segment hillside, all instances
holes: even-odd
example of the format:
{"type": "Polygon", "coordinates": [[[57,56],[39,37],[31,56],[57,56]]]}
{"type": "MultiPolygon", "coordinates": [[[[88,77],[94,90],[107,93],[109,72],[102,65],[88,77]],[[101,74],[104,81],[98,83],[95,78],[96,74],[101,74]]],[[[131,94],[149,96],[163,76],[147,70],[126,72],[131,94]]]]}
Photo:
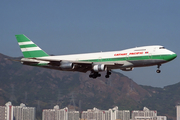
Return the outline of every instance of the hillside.
{"type": "Polygon", "coordinates": [[[180,88],[179,84],[175,85],[176,87],[172,86],[168,86],[163,89],[137,85],[135,82],[122,74],[114,71],[109,79],[104,78],[104,73],[101,78],[93,79],[89,78],[89,73],[70,72],[66,72],[55,70],[50,70],[48,69],[21,65],[21,63],[8,60],[6,58],[15,59],[10,57],[0,54],[0,105],[4,105],[7,101],[11,100],[14,105],[18,105],[23,102],[28,106],[35,106],[40,113],[36,116],[40,116],[41,109],[47,108],[51,108],[57,104],[62,108],[66,106],[71,106],[71,108],[75,104],[77,111],[79,108],[79,103],[81,103],[81,110],[87,110],[85,109],[96,107],[100,109],[108,109],[118,105],[119,109],[140,110],[145,106],[149,108],[158,110],[159,115],[166,115],[174,119],[175,115],[175,104],[179,102],[180,95],[178,95],[180,88]],[[71,99],[74,98],[74,101],[71,99]],[[170,91],[174,91],[173,93],[170,91]],[[168,109],[168,111],[164,111],[168,109]]]}
{"type": "Polygon", "coordinates": [[[180,83],[178,83],[176,84],[167,86],[163,88],[157,88],[146,86],[141,86],[145,89],[151,94],[152,94],[152,97],[150,97],[146,98],[143,102],[142,100],[142,105],[146,105],[148,108],[153,109],[157,109],[159,114],[168,116],[169,118],[176,119],[175,116],[176,118],[176,108],[175,106],[180,103],[180,94],[179,96],[180,90],[180,83]]]}

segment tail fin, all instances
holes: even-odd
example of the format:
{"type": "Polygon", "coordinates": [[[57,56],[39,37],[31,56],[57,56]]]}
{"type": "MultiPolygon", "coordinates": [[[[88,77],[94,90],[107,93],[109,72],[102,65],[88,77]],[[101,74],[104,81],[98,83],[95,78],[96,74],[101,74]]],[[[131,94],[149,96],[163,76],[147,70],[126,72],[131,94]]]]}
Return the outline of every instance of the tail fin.
{"type": "Polygon", "coordinates": [[[22,34],[18,35],[15,35],[19,45],[23,54],[25,58],[30,58],[41,57],[50,56],[46,53],[40,48],[29,39],[29,38],[22,34]]]}

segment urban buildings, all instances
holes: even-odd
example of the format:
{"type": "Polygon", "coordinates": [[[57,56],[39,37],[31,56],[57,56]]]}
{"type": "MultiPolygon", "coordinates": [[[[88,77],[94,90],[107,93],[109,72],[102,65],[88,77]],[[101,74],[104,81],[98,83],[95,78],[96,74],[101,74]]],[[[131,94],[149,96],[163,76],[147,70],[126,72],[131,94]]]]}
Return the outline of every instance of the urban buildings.
{"type": "Polygon", "coordinates": [[[4,105],[6,106],[0,106],[0,120],[35,120],[35,108],[33,107],[26,107],[25,104],[21,103],[20,106],[13,106],[11,102],[9,102],[4,105]]]}
{"type": "Polygon", "coordinates": [[[118,108],[117,106],[111,109],[107,110],[101,110],[96,108],[90,109],[89,109],[86,111],[82,111],[81,116],[80,118],[79,115],[79,111],[68,111],[68,109],[67,107],[63,109],[59,109],[59,107],[57,106],[55,106],[54,109],[49,109],[43,110],[43,120],[80,120],[78,119],[83,120],[167,120],[166,116],[157,116],[157,111],[155,110],[149,110],[148,108],[144,107],[143,110],[136,110],[132,111],[132,119],[130,119],[130,111],[128,110],[118,110],[118,108]]]}
{"type": "Polygon", "coordinates": [[[82,111],[81,115],[81,119],[80,116],[79,111],[69,111],[67,107],[63,109],[59,109],[59,106],[54,106],[54,109],[44,109],[43,112],[42,116],[42,120],[80,120],[78,119],[85,120],[130,120],[130,111],[128,110],[118,110],[118,107],[114,107],[113,109],[105,110],[101,110],[96,108],[90,109],[89,109],[86,111],[82,111]]]}
{"type": "Polygon", "coordinates": [[[83,120],[167,120],[167,117],[165,116],[157,116],[157,111],[155,110],[149,110],[148,108],[144,107],[142,111],[138,110],[136,110],[132,111],[132,119],[130,119],[130,111],[128,110],[118,110],[118,108],[117,106],[111,109],[107,110],[101,110],[96,108],[90,109],[89,109],[86,111],[82,111],[81,115],[80,116],[79,111],[69,111],[67,107],[63,109],[59,109],[59,106],[55,106],[54,109],[47,109],[43,110],[43,119],[41,120],[80,120],[78,119],[83,120]]]}
{"type": "Polygon", "coordinates": [[[149,110],[148,108],[144,107],[142,111],[138,110],[136,110],[132,111],[132,120],[167,120],[167,117],[165,116],[157,116],[157,111],[155,110],[149,110]]]}
{"type": "Polygon", "coordinates": [[[53,109],[44,109],[42,115],[42,120],[79,120],[79,111],[69,111],[67,107],[63,108],[64,109],[59,109],[59,106],[57,105],[53,107],[55,108],[53,109]]]}
{"type": "MultiPolygon", "coordinates": [[[[42,119],[45,120],[80,120],[167,120],[167,117],[165,116],[157,116],[157,111],[155,110],[149,110],[148,108],[144,107],[143,110],[136,110],[132,111],[131,115],[131,119],[130,118],[130,111],[128,110],[118,110],[118,107],[115,107],[111,109],[107,110],[101,110],[96,108],[90,109],[89,109],[86,111],[82,111],[80,119],[79,117],[79,112],[77,111],[68,111],[68,109],[67,107],[63,109],[59,109],[58,105],[53,108],[55,109],[43,110],[43,112],[47,112],[46,114],[50,114],[49,116],[53,114],[51,113],[55,114],[55,113],[51,111],[57,111],[56,114],[57,114],[58,112],[60,117],[56,119],[53,119],[53,116],[52,119],[42,119]]],[[[180,104],[176,105],[176,114],[177,120],[180,120],[180,104]]],[[[4,109],[6,109],[5,107],[1,106],[0,107],[0,115],[3,115],[4,113],[4,109]]],[[[2,119],[0,118],[0,120],[4,120],[2,119]]],[[[46,113],[42,114],[44,115],[46,113]]]]}
{"type": "MultiPolygon", "coordinates": [[[[130,111],[128,110],[119,110],[117,106],[111,109],[105,110],[101,110],[97,108],[89,109],[87,111],[83,111],[80,113],[77,111],[69,109],[66,107],[62,109],[61,110],[57,104],[53,109],[44,109],[42,113],[42,120],[167,120],[167,117],[165,116],[157,116],[157,111],[155,110],[149,110],[148,108],[144,107],[143,110],[134,110],[130,115],[130,111]],[[131,119],[130,117],[131,114],[131,119]]],[[[25,104],[21,103],[20,106],[14,106],[10,103],[12,102],[9,102],[4,105],[6,106],[0,106],[0,120],[35,120],[35,108],[33,107],[26,107],[25,104]]],[[[178,105],[176,106],[177,110],[177,120],[180,120],[180,105],[178,105]]]]}
{"type": "Polygon", "coordinates": [[[130,120],[130,111],[128,110],[118,110],[118,107],[117,106],[112,109],[106,110],[100,110],[96,108],[90,109],[86,110],[88,111],[83,111],[81,115],[81,119],[84,120],[118,120],[116,119],[121,120],[130,120]]]}

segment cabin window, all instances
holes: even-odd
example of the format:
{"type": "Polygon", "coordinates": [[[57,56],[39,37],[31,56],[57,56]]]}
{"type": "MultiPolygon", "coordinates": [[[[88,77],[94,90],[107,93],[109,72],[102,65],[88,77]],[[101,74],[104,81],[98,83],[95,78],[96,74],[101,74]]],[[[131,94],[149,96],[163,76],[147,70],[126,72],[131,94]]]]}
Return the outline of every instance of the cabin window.
{"type": "Polygon", "coordinates": [[[165,49],[165,47],[161,47],[158,49],[165,49]]]}

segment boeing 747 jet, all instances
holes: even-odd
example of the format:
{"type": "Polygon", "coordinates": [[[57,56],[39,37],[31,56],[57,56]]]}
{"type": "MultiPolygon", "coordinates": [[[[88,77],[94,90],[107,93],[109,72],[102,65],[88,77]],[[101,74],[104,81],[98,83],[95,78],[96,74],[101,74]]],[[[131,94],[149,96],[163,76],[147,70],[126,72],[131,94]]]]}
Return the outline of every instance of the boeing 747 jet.
{"type": "Polygon", "coordinates": [[[22,34],[19,35],[15,35],[21,50],[24,56],[21,60],[20,59],[21,63],[25,65],[36,66],[53,69],[65,71],[73,71],[84,72],[91,71],[89,77],[92,78],[96,78],[101,76],[102,75],[98,72],[106,71],[106,73],[105,77],[108,78],[111,74],[111,70],[116,69],[120,69],[124,71],[131,71],[136,67],[141,67],[152,66],[157,65],[157,73],[161,73],[160,68],[161,64],[166,63],[176,58],[177,56],[175,53],[169,50],[164,47],[159,45],[147,46],[132,48],[119,51],[101,52],[94,53],[80,54],[66,55],[54,56],[50,56],[39,47],[35,44],[29,38],[22,34]]]}

